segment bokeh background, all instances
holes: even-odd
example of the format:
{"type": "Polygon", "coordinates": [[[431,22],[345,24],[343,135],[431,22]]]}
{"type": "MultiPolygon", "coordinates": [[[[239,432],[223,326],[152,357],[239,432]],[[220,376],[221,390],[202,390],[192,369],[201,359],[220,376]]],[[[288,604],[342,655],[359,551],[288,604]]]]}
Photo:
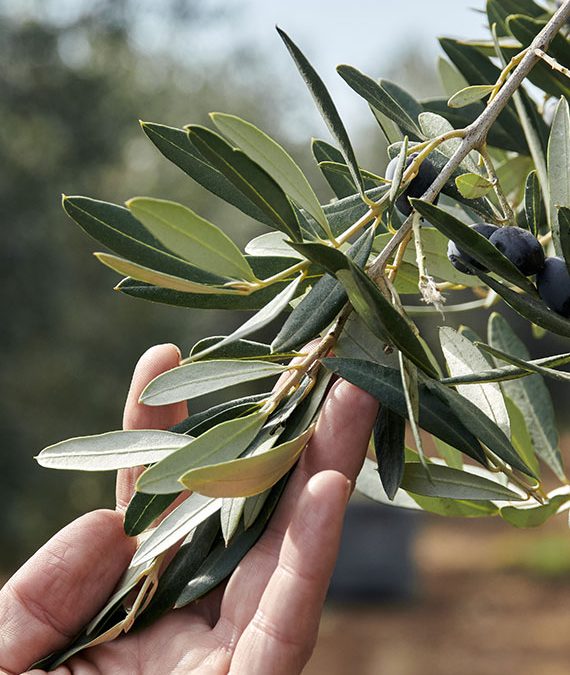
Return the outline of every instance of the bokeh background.
{"type": "MultiPolygon", "coordinates": [[[[273,27],[277,23],[294,37],[325,79],[349,128],[362,165],[381,172],[386,164],[385,150],[367,107],[334,73],[336,63],[349,62],[373,76],[395,80],[420,97],[441,94],[436,72],[438,35],[476,37],[484,34],[483,0],[409,0],[404,3],[337,0],[281,3],[262,0],[81,0],[0,0],[0,303],[0,430],[0,492],[3,507],[0,522],[0,582],[62,525],[87,510],[113,504],[113,476],[52,472],[38,467],[32,457],[45,446],[65,438],[119,428],[123,403],[133,366],[143,350],[158,342],[177,342],[185,352],[202,336],[226,333],[244,318],[231,312],[197,312],[147,303],[112,292],[117,275],[97,264],[91,253],[100,248],[67,218],[60,207],[60,194],[83,194],[118,203],[139,194],[179,200],[225,228],[241,245],[259,232],[256,225],[195,184],[158,154],[139,129],[138,119],[171,124],[206,123],[209,110],[232,112],[253,122],[284,143],[310,177],[323,201],[332,198],[311,159],[309,138],[329,136],[273,27]]],[[[401,524],[411,556],[390,571],[390,542],[399,536],[382,512],[371,534],[385,586],[394,583],[398,591],[369,605],[333,601],[327,606],[315,655],[307,673],[407,675],[521,673],[566,674],[570,657],[570,539],[564,517],[537,532],[518,532],[499,522],[467,522],[426,517],[401,524]]],[[[529,345],[536,356],[563,347],[559,342],[545,340],[529,345]]],[[[564,389],[555,389],[556,405],[562,428],[566,423],[564,389]]],[[[529,338],[527,326],[518,322],[523,339],[529,338]]],[[[470,324],[481,329],[483,319],[474,317],[470,324]]]]}

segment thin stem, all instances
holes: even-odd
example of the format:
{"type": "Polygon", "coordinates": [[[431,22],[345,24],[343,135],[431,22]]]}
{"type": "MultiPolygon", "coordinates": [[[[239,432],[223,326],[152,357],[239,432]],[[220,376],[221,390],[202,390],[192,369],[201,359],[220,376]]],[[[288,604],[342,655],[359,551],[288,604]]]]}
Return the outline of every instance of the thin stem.
{"type": "Polygon", "coordinates": [[[534,52],[554,70],[570,78],[570,70],[560,64],[552,57],[551,57],[542,50],[537,48],[534,52]]]}
{"type": "Polygon", "coordinates": [[[488,151],[486,143],[483,143],[479,148],[479,153],[483,160],[484,165],[500,204],[503,212],[504,219],[512,226],[516,225],[515,215],[511,206],[503,190],[498,177],[491,157],[488,151]]]}
{"type": "Polygon", "coordinates": [[[544,504],[547,498],[542,488],[540,483],[533,485],[530,484],[517,475],[513,469],[485,447],[483,445],[483,450],[487,458],[496,469],[507,476],[511,482],[518,486],[529,498],[533,498],[541,504],[544,504]]]}

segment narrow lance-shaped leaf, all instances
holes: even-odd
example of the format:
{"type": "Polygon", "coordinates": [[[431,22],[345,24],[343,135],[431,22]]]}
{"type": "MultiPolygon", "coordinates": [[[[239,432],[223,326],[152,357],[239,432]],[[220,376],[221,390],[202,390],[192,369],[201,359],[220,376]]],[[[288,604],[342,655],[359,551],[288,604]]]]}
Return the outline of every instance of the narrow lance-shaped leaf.
{"type": "Polygon", "coordinates": [[[523,370],[527,370],[559,381],[570,382],[570,373],[553,369],[510,355],[495,347],[482,343],[477,343],[481,349],[495,357],[497,360],[506,362],[523,370]]]}
{"type": "Polygon", "coordinates": [[[543,524],[551,517],[563,510],[567,510],[570,499],[570,494],[565,493],[555,495],[549,498],[548,502],[543,505],[522,506],[522,507],[505,506],[501,508],[500,513],[501,517],[515,527],[524,528],[537,527],[543,524]]]}
{"type": "Polygon", "coordinates": [[[206,295],[239,295],[244,293],[242,291],[227,287],[208,285],[163,273],[137,264],[110,254],[98,252],[94,254],[99,261],[116,272],[125,276],[169,290],[206,295]]]}
{"type": "Polygon", "coordinates": [[[226,546],[235,534],[239,526],[243,516],[246,499],[245,497],[238,497],[236,498],[226,498],[222,499],[222,507],[220,511],[220,520],[222,533],[226,546]]]}
{"type": "Polygon", "coordinates": [[[493,183],[488,179],[478,174],[472,173],[466,173],[456,177],[455,180],[456,185],[464,198],[469,199],[475,199],[483,196],[490,192],[493,188],[493,183]]]}
{"type": "Polygon", "coordinates": [[[351,176],[350,169],[345,173],[341,174],[331,170],[326,166],[328,162],[344,164],[345,160],[341,152],[335,147],[323,140],[317,139],[313,139],[311,146],[313,155],[323,175],[333,191],[336,197],[340,199],[356,194],[358,189],[351,176]]]}
{"type": "Polygon", "coordinates": [[[138,549],[130,564],[131,567],[143,564],[168,550],[172,546],[182,539],[196,527],[214,513],[220,510],[222,504],[221,500],[213,499],[197,494],[192,494],[164,519],[138,549]]]}
{"type": "Polygon", "coordinates": [[[419,425],[419,393],[418,372],[416,366],[403,356],[402,352],[398,353],[401,378],[406,405],[408,418],[417,452],[420,460],[427,470],[427,463],[423,447],[423,443],[420,432],[419,425]]]}
{"type": "Polygon", "coordinates": [[[153,494],[166,494],[178,491],[182,488],[179,478],[193,468],[237,458],[253,440],[265,422],[267,415],[257,412],[249,416],[224,422],[212,428],[162,461],[147,469],[139,478],[136,486],[137,490],[153,494]]]}
{"type": "Polygon", "coordinates": [[[141,394],[140,402],[149,405],[162,405],[191,399],[238,384],[277,375],[287,370],[287,366],[259,361],[224,360],[226,359],[192,363],[180,366],[158,376],[151,381],[141,394]]]}
{"type": "Polygon", "coordinates": [[[461,108],[480,100],[490,94],[494,87],[494,85],[470,85],[458,91],[451,96],[448,101],[448,106],[451,108],[461,108]]]}
{"type": "Polygon", "coordinates": [[[215,344],[208,347],[200,352],[192,355],[184,361],[190,362],[201,359],[208,354],[215,352],[222,347],[229,345],[246,336],[259,330],[272,321],[284,311],[288,306],[291,300],[296,296],[300,283],[304,277],[299,276],[284,289],[263,308],[230,335],[224,338],[215,344]]]}
{"type": "Polygon", "coordinates": [[[177,497],[179,493],[175,493],[160,495],[151,495],[139,492],[135,492],[132,497],[125,512],[124,525],[124,531],[129,536],[136,536],[140,534],[156,520],[172,503],[177,497]]]}
{"type": "MultiPolygon", "coordinates": [[[[558,477],[564,479],[564,472],[560,452],[558,448],[558,438],[556,422],[550,393],[540,375],[534,375],[520,380],[515,380],[502,383],[502,387],[506,394],[520,410],[523,415],[537,455],[555,472],[558,477]]],[[[515,355],[520,358],[528,361],[529,353],[525,346],[515,334],[505,319],[497,313],[493,313],[489,319],[488,330],[488,339],[491,346],[499,349],[503,352],[515,355]]]]}
{"type": "Polygon", "coordinates": [[[550,310],[545,303],[538,299],[525,294],[521,294],[510,288],[505,284],[498,281],[489,275],[474,269],[477,275],[511,307],[522,316],[537,325],[556,334],[566,337],[570,337],[570,321],[550,310]]]}
{"type": "Polygon", "coordinates": [[[505,401],[509,415],[511,431],[511,442],[523,460],[533,471],[535,475],[540,476],[540,468],[537,457],[530,434],[528,430],[524,416],[519,407],[507,396],[505,396],[505,401]]]}
{"type": "Polygon", "coordinates": [[[415,209],[432,224],[451,240],[463,251],[479,262],[527,292],[536,296],[536,290],[527,278],[494,246],[484,237],[446,211],[430,203],[417,199],[410,200],[415,209]]]}
{"type": "Polygon", "coordinates": [[[484,445],[503,461],[529,476],[533,476],[533,472],[521,459],[516,452],[509,439],[499,427],[485,415],[470,401],[452,389],[434,380],[428,380],[426,385],[433,393],[447,403],[461,420],[484,445]]]}
{"type": "Polygon", "coordinates": [[[267,225],[272,225],[272,221],[267,214],[239,190],[218,170],[209,164],[204,157],[190,141],[185,130],[154,123],[141,122],[143,131],[161,153],[200,185],[226,202],[234,206],[250,217],[267,225]]]}
{"type": "Polygon", "coordinates": [[[321,205],[307,179],[299,167],[286,150],[273,139],[252,124],[233,115],[211,112],[210,116],[217,128],[269,174],[270,174],[286,194],[301,207],[305,209],[319,224],[327,235],[333,239],[328,222],[321,205]]]}
{"type": "Polygon", "coordinates": [[[358,187],[361,194],[364,194],[364,187],[354,152],[347,132],[331,97],[322,80],[299,48],[284,31],[277,27],[277,31],[291,55],[300,73],[308,87],[319,110],[331,133],[338,143],[344,158],[351,171],[355,183],[358,187]]]}
{"type": "Polygon", "coordinates": [[[224,276],[256,282],[256,277],[246,259],[236,245],[221,229],[204,219],[187,207],[171,201],[139,197],[131,199],[127,202],[127,206],[136,218],[159,240],[168,248],[197,267],[224,276]]]}
{"type": "Polygon", "coordinates": [[[523,497],[502,485],[475,474],[440,465],[430,464],[429,475],[419,461],[405,464],[402,482],[402,488],[407,491],[431,497],[441,497],[457,499],[478,500],[522,500],[523,497]]]}
{"type": "Polygon", "coordinates": [[[423,138],[423,135],[416,122],[388,91],[374,80],[357,69],[349,65],[342,64],[337,67],[337,71],[340,75],[352,89],[361,96],[372,106],[394,121],[405,132],[411,134],[414,139],[423,138]]]}
{"type": "MultiPolygon", "coordinates": [[[[488,363],[477,347],[467,338],[460,334],[450,327],[441,327],[439,333],[442,350],[451,376],[459,376],[488,369],[488,363]]],[[[507,437],[510,437],[509,417],[500,386],[496,383],[484,383],[486,384],[457,385],[457,392],[469,400],[501,429],[507,437]]]]}
{"type": "Polygon", "coordinates": [[[394,171],[392,181],[390,187],[389,198],[391,203],[394,203],[399,192],[405,167],[408,145],[408,138],[405,136],[402,143],[394,171]]]}
{"type": "Polygon", "coordinates": [[[266,257],[272,257],[279,256],[285,258],[295,258],[302,259],[299,253],[287,244],[288,238],[286,234],[278,231],[273,231],[256,237],[247,243],[244,250],[251,256],[266,257]]]}
{"type": "Polygon", "coordinates": [[[546,212],[543,199],[537,172],[534,170],[528,174],[525,185],[525,199],[524,204],[527,226],[534,236],[538,236],[541,230],[546,225],[546,212]]]}
{"type": "Polygon", "coordinates": [[[226,275],[213,274],[198,268],[168,251],[126,208],[111,203],[78,196],[64,196],[62,203],[66,212],[85,232],[120,256],[125,257],[143,267],[205,285],[222,284],[230,280],[226,275]]]}
{"type": "MultiPolygon", "coordinates": [[[[371,362],[367,360],[347,358],[326,358],[321,361],[329,370],[368,392],[382,404],[403,417],[407,417],[407,409],[399,370],[371,362]]],[[[467,455],[484,464],[486,460],[478,440],[462,422],[451,407],[428,389],[424,382],[419,386],[419,423],[422,428],[440,438],[467,455]]]]}
{"type": "Polygon", "coordinates": [[[400,486],[403,474],[404,466],[405,432],[406,419],[384,406],[380,406],[373,431],[375,452],[378,465],[378,472],[387,496],[392,501],[400,486]]]}
{"type": "Polygon", "coordinates": [[[547,159],[550,200],[549,216],[553,242],[557,255],[563,255],[561,239],[561,226],[557,210],[559,206],[570,207],[570,110],[566,97],[561,97],[556,109],[551,128],[548,146],[547,159]]]}
{"type": "Polygon", "coordinates": [[[562,256],[570,274],[570,208],[563,206],[558,208],[558,217],[560,241],[562,256]]]}
{"type": "Polygon", "coordinates": [[[191,470],[183,475],[180,480],[187,489],[213,497],[248,497],[262,492],[275,484],[294,464],[315,430],[313,425],[298,437],[264,452],[222,463],[205,466],[191,470]]]}
{"type": "Polygon", "coordinates": [[[36,458],[40,465],[49,468],[89,471],[116,470],[157,462],[188,443],[191,437],[160,430],[128,430],[110,432],[97,435],[74,438],[46,447],[36,458]]]}
{"type": "MultiPolygon", "coordinates": [[[[316,282],[311,290],[294,309],[286,320],[271,346],[273,352],[279,352],[299,348],[315,337],[331,323],[347,301],[348,297],[341,283],[328,273],[316,282]]],[[[347,252],[347,257],[351,258],[359,266],[364,266],[368,260],[373,240],[373,229],[371,228],[360,236],[347,252]]]]}
{"type": "Polygon", "coordinates": [[[285,232],[295,240],[301,239],[299,224],[292,206],[284,192],[271,176],[240,150],[233,148],[218,134],[205,127],[198,125],[188,125],[187,130],[190,140],[204,157],[218,170],[238,189],[263,211],[270,220],[274,227],[285,232]]]}

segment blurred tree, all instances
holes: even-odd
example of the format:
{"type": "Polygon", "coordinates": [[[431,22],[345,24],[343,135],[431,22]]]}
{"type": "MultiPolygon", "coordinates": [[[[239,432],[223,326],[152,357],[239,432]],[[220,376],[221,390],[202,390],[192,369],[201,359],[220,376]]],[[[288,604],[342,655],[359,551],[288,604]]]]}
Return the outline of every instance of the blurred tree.
{"type": "MultiPolygon", "coordinates": [[[[0,257],[3,317],[0,344],[4,357],[0,375],[3,448],[0,458],[0,491],[9,507],[0,523],[1,566],[7,571],[73,515],[112,501],[112,477],[52,473],[37,467],[32,457],[45,445],[72,435],[98,432],[120,427],[120,412],[136,356],[153,343],[175,341],[187,349],[194,340],[215,330],[200,317],[200,326],[193,325],[193,312],[140,302],[110,292],[117,275],[105,271],[90,257],[95,245],[62,214],[58,195],[79,193],[119,202],[140,193],[181,200],[237,235],[236,219],[244,229],[244,218],[235,219],[222,203],[194,184],[159,155],[138,128],[138,117],[174,125],[206,121],[206,112],[218,103],[228,109],[252,110],[251,118],[266,125],[273,100],[256,100],[244,79],[232,87],[234,62],[227,50],[216,63],[208,63],[209,79],[203,78],[203,63],[183,65],[163,50],[144,53],[135,46],[149,20],[160,20],[164,31],[174,26],[188,38],[211,14],[199,3],[174,2],[157,4],[112,1],[69,4],[64,2],[23,3],[16,9],[0,3],[0,120],[0,212],[5,231],[0,257]],[[214,83],[224,79],[223,93],[214,83]],[[46,499],[46,494],[61,495],[59,499],[46,499]]],[[[254,233],[248,222],[240,240],[254,233]]],[[[212,322],[220,320],[220,313],[212,313],[212,322]]]]}

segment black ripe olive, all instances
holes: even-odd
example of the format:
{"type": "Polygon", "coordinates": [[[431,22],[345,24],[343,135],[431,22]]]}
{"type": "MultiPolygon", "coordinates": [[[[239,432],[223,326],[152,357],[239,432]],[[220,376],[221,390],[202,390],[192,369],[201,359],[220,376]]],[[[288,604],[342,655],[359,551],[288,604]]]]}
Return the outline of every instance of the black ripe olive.
{"type": "MultiPolygon", "coordinates": [[[[448,258],[454,267],[461,272],[468,274],[474,273],[462,263],[466,262],[477,269],[486,272],[488,269],[458,247],[455,242],[450,240],[448,244],[447,253],[448,258]]],[[[479,223],[469,226],[474,230],[481,235],[488,239],[499,228],[493,225],[485,223],[479,223]]]]}
{"type": "Polygon", "coordinates": [[[519,269],[521,273],[527,276],[535,274],[543,267],[545,259],[544,252],[540,243],[532,233],[516,226],[498,228],[489,239],[492,244],[519,269]]]}
{"type": "Polygon", "coordinates": [[[551,310],[567,318],[570,318],[570,276],[566,264],[562,258],[556,257],[549,257],[545,259],[542,269],[537,273],[536,280],[537,289],[540,297],[551,310]]]}
{"type": "MultiPolygon", "coordinates": [[[[438,171],[429,158],[425,158],[419,168],[417,174],[412,180],[404,192],[400,195],[396,201],[396,205],[399,211],[406,216],[410,215],[412,208],[408,200],[409,197],[418,198],[422,196],[437,177],[438,171]]],[[[393,179],[399,157],[395,157],[389,163],[386,169],[385,176],[389,181],[393,179]]],[[[405,168],[407,169],[415,158],[417,157],[418,153],[413,153],[406,160],[405,168]]]]}

